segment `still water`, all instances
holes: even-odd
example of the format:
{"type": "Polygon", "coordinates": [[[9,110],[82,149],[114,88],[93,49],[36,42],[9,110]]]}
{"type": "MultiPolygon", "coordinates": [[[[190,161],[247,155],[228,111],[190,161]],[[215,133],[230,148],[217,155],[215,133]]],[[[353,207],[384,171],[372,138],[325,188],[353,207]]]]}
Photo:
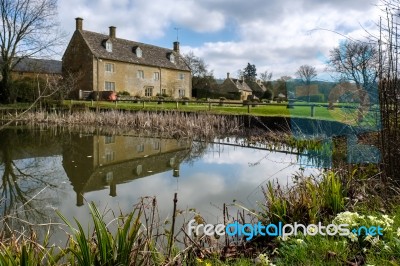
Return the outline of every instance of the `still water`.
{"type": "MultiPolygon", "coordinates": [[[[224,203],[239,202],[249,208],[257,208],[263,197],[260,187],[270,180],[276,180],[283,185],[291,182],[292,175],[304,167],[305,160],[300,156],[281,151],[270,151],[266,149],[246,147],[231,138],[217,139],[212,143],[183,139],[179,140],[126,135],[107,135],[99,132],[87,133],[59,128],[42,129],[10,128],[0,132],[0,170],[1,182],[0,215],[1,227],[7,222],[11,227],[20,230],[21,226],[61,222],[55,211],[58,210],[71,221],[75,217],[84,225],[89,223],[88,202],[95,201],[101,210],[109,210],[127,212],[144,196],[156,196],[161,217],[170,217],[172,212],[174,193],[178,193],[178,209],[183,210],[194,207],[209,223],[222,222],[222,207],[224,203]]],[[[307,164],[306,171],[317,174],[318,170],[307,164]]]]}

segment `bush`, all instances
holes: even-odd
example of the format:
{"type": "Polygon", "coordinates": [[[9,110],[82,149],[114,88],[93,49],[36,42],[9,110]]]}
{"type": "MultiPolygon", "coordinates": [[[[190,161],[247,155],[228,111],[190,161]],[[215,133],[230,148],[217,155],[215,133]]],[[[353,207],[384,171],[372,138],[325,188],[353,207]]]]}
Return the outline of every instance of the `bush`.
{"type": "MultiPolygon", "coordinates": [[[[321,94],[316,94],[314,95],[310,95],[310,102],[325,102],[325,95],[321,94]]],[[[308,96],[301,96],[297,97],[297,100],[301,101],[308,102],[308,96]]]]}
{"type": "Polygon", "coordinates": [[[262,97],[262,99],[266,99],[271,100],[272,98],[272,92],[271,91],[267,89],[264,93],[262,97]]]}
{"type": "Polygon", "coordinates": [[[119,91],[121,92],[117,92],[117,96],[130,96],[130,93],[127,91],[119,91]]]}
{"type": "MultiPolygon", "coordinates": [[[[27,78],[27,77],[22,79],[17,80],[12,83],[12,98],[16,100],[18,102],[33,102],[37,97],[37,85],[32,78],[27,78]]],[[[44,88],[43,80],[40,79],[39,82],[41,88],[44,88]]]]}

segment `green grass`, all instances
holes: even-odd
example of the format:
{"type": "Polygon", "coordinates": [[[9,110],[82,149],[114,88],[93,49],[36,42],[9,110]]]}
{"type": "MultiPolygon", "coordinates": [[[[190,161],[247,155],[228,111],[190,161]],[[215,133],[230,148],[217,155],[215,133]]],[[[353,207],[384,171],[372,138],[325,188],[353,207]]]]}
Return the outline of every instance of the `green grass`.
{"type": "MultiPolygon", "coordinates": [[[[147,110],[152,111],[175,110],[191,112],[209,112],[217,114],[240,115],[245,115],[249,114],[257,116],[299,117],[311,118],[311,106],[305,106],[303,102],[301,106],[295,106],[294,108],[288,109],[285,104],[277,104],[259,105],[255,107],[251,106],[244,106],[240,103],[221,106],[215,103],[210,106],[208,103],[190,103],[187,105],[183,105],[180,101],[178,104],[169,102],[164,102],[162,105],[155,102],[136,103],[118,102],[117,103],[100,101],[102,102],[74,101],[65,101],[65,104],[69,105],[74,104],[82,104],[82,103],[91,108],[119,109],[124,110],[147,110]]],[[[352,125],[356,125],[358,122],[357,113],[356,109],[348,109],[336,108],[333,110],[329,110],[322,104],[315,103],[313,119],[316,119],[343,122],[352,125]]],[[[374,113],[370,112],[365,115],[363,123],[368,124],[375,123],[376,119],[374,113]]]]}
{"type": "MultiPolygon", "coordinates": [[[[244,106],[240,103],[219,105],[218,103],[213,103],[210,108],[209,103],[189,103],[186,105],[179,101],[178,105],[174,102],[166,102],[159,104],[156,102],[142,102],[138,103],[130,102],[112,102],[102,101],[98,102],[85,101],[65,100],[63,104],[67,107],[84,105],[90,108],[112,109],[127,110],[142,110],[153,111],[176,110],[188,112],[209,112],[215,114],[240,115],[268,116],[277,117],[293,117],[308,118],[332,121],[337,121],[352,125],[358,125],[357,109],[336,108],[333,110],[329,110],[325,107],[326,103],[314,103],[314,116],[311,118],[311,107],[306,103],[294,103],[300,105],[288,110],[286,103],[273,103],[266,105],[249,106],[244,106]]],[[[365,114],[361,125],[375,125],[377,120],[376,113],[369,112],[365,114]]],[[[0,105],[0,110],[15,109],[26,109],[30,104],[22,103],[7,105],[0,105]]],[[[344,104],[338,104],[339,106],[344,104]]]]}

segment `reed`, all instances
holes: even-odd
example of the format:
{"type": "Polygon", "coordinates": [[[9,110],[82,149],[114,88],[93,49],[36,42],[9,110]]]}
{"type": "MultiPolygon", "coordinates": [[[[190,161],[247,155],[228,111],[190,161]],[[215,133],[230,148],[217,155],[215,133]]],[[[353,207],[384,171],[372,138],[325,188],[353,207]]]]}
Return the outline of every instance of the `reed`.
{"type": "Polygon", "coordinates": [[[243,129],[243,124],[239,118],[215,115],[204,113],[191,114],[171,111],[160,113],[140,111],[141,112],[132,112],[110,111],[97,113],[88,111],[83,112],[78,112],[70,114],[39,112],[26,113],[19,121],[32,125],[42,124],[76,126],[75,125],[127,128],[140,132],[151,132],[154,134],[172,137],[195,137],[208,138],[223,135],[228,135],[239,134],[243,129]]]}

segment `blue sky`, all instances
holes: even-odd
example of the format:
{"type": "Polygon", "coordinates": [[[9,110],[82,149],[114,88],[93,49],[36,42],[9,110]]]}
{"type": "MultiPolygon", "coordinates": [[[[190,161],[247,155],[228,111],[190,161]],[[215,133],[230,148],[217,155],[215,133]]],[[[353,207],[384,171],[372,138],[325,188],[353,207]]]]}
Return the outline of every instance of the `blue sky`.
{"type": "Polygon", "coordinates": [[[68,40],[75,29],[75,17],[83,17],[83,29],[107,34],[109,26],[117,26],[117,37],[172,48],[172,42],[176,40],[176,32],[175,28],[179,28],[179,39],[182,53],[194,52],[194,54],[204,59],[217,78],[224,78],[229,71],[233,77],[249,63],[255,64],[259,73],[267,70],[273,73],[273,80],[285,75],[293,76],[300,65],[308,64],[316,67],[322,78],[326,77],[324,58],[328,58],[330,50],[338,45],[343,36],[359,39],[364,39],[367,35],[366,30],[376,33],[376,23],[379,19],[380,12],[377,6],[378,0],[337,0],[333,1],[307,0],[246,0],[154,0],[150,1],[140,0],[59,0],[59,16],[61,25],[68,35],[68,40]],[[340,34],[332,32],[337,30],[340,34]]]}

